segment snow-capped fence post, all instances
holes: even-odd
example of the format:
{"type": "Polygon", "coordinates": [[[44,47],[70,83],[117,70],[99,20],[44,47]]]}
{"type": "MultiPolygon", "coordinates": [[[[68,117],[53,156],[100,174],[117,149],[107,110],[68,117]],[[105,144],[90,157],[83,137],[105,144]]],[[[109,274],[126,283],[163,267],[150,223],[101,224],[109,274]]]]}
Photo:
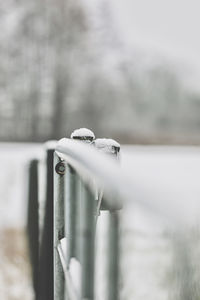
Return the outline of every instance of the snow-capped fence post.
{"type": "MultiPolygon", "coordinates": [[[[108,296],[108,300],[118,300],[119,296],[118,295],[118,291],[119,269],[119,216],[117,210],[110,211],[109,220],[108,249],[109,249],[108,254],[108,264],[107,268],[108,274],[107,286],[108,296]]],[[[120,144],[113,139],[99,138],[94,141],[94,145],[99,151],[104,153],[115,159],[119,160],[120,150],[120,144]]],[[[98,216],[101,210],[109,210],[109,207],[106,206],[103,195],[103,190],[98,191],[98,199],[97,214],[98,216]]],[[[116,208],[121,210],[121,207],[116,208]]]]}
{"type": "MultiPolygon", "coordinates": [[[[72,213],[69,217],[72,227],[69,223],[69,235],[71,234],[71,242],[73,245],[73,240],[76,239],[76,254],[81,263],[82,270],[81,279],[81,299],[94,299],[94,243],[95,221],[94,213],[95,209],[95,201],[94,197],[91,193],[87,186],[82,182],[78,176],[74,177],[72,169],[71,170],[71,175],[69,181],[72,184],[68,187],[74,188],[75,183],[73,179],[76,177],[77,181],[76,185],[78,194],[77,197],[70,197],[69,202],[70,205],[68,211],[72,213]],[[73,232],[75,228],[77,234],[73,238],[73,232]],[[72,203],[77,200],[78,202],[72,203]],[[74,221],[71,220],[74,218],[74,221]]],[[[92,131],[85,128],[80,129],[76,130],[70,135],[72,139],[81,141],[88,144],[92,144],[93,140],[95,139],[95,135],[92,131]]],[[[71,256],[73,249],[72,247],[69,254],[71,256]]],[[[73,189],[73,195],[75,192],[73,189]]]]}
{"type": "MultiPolygon", "coordinates": [[[[57,300],[61,300],[65,298],[64,281],[63,262],[65,266],[64,269],[69,271],[71,258],[77,258],[82,263],[82,295],[90,295],[89,299],[93,299],[93,291],[94,287],[93,283],[94,267],[94,253],[94,233],[94,225],[90,223],[94,221],[94,208],[84,209],[85,205],[87,205],[88,197],[84,197],[85,187],[73,168],[58,157],[57,153],[55,151],[54,158],[54,298],[57,300]],[[66,240],[66,247],[62,248],[63,246],[62,240],[65,236],[66,240]],[[91,278],[90,283],[85,279],[89,277],[91,278]],[[89,230],[91,234],[86,234],[89,230]],[[63,261],[63,252],[65,257],[63,261]],[[90,209],[92,209],[92,215],[90,210],[90,209]],[[87,264],[89,260],[90,265],[87,264]],[[87,227],[88,222],[89,222],[89,226],[87,227]]],[[[85,128],[74,131],[71,136],[71,139],[78,140],[90,144],[94,138],[93,132],[85,128]]],[[[94,206],[94,199],[90,204],[94,206]]],[[[66,294],[70,293],[70,291],[66,291],[66,294]]],[[[64,137],[61,141],[66,139],[64,137]]]]}
{"type": "MultiPolygon", "coordinates": [[[[119,161],[120,149],[120,144],[114,140],[113,139],[103,138],[99,138],[94,141],[94,145],[98,150],[99,151],[106,154],[107,155],[118,161],[119,161]]],[[[103,198],[103,190],[97,190],[98,197],[97,212],[97,217],[99,214],[101,209],[102,210],[108,210],[108,207],[106,207],[105,202],[103,198]]],[[[120,206],[119,209],[121,208],[120,206]]]]}
{"type": "MultiPolygon", "coordinates": [[[[119,157],[120,146],[116,141],[109,139],[98,139],[94,141],[94,136],[86,129],[81,129],[73,132],[70,139],[79,140],[79,143],[71,143],[70,140],[65,138],[60,140],[56,149],[58,154],[66,162],[65,183],[65,220],[66,252],[64,257],[63,267],[66,271],[65,277],[68,282],[69,294],[73,288],[73,282],[69,281],[69,277],[74,270],[75,264],[79,263],[81,268],[76,275],[75,282],[80,281],[81,286],[78,287],[79,296],[75,296],[75,299],[83,299],[94,300],[94,268],[95,256],[94,252],[95,240],[94,241],[97,212],[97,205],[95,189],[95,184],[98,191],[98,201],[101,205],[103,190],[95,180],[98,175],[87,177],[87,172],[82,174],[81,167],[82,162],[87,161],[85,168],[89,169],[91,163],[95,166],[97,161],[91,157],[91,162],[89,157],[90,153],[89,148],[83,148],[83,153],[81,153],[81,143],[93,144],[99,150],[109,155],[115,159],[119,157]],[[65,151],[69,154],[65,157],[65,151]],[[73,259],[77,259],[77,262],[73,259]]],[[[107,241],[109,249],[108,256],[108,273],[106,280],[109,285],[107,293],[108,300],[118,300],[118,289],[119,267],[118,263],[119,255],[119,218],[117,210],[121,208],[121,202],[114,198],[115,192],[112,196],[113,199],[103,199],[104,203],[105,209],[110,211],[109,240],[107,241]]],[[[101,173],[104,166],[103,160],[99,170],[96,169],[96,174],[101,173]]]]}
{"type": "MultiPolygon", "coordinates": [[[[73,132],[70,139],[65,138],[55,143],[47,143],[46,158],[46,183],[45,202],[42,201],[40,209],[44,207],[43,214],[39,213],[39,206],[34,207],[40,221],[36,218],[34,225],[37,230],[41,232],[36,234],[38,240],[38,270],[34,273],[38,275],[38,281],[36,281],[36,290],[38,287],[38,296],[35,300],[64,300],[68,299],[72,300],[94,300],[95,249],[95,234],[97,211],[96,191],[102,191],[98,199],[102,199],[103,191],[102,186],[98,179],[103,174],[102,181],[106,186],[108,182],[112,183],[104,171],[105,165],[109,164],[109,160],[103,158],[95,149],[83,144],[92,144],[94,147],[94,134],[89,130],[84,128],[73,132]],[[101,163],[97,162],[100,158],[101,163]],[[107,178],[106,182],[103,181],[107,178]]],[[[105,280],[109,283],[108,296],[108,300],[117,300],[118,270],[118,215],[116,211],[119,205],[116,199],[112,199],[115,193],[113,193],[104,200],[110,213],[109,240],[107,243],[109,247],[108,262],[108,276],[105,280]]],[[[35,197],[37,205],[40,198],[38,194],[38,180],[37,175],[38,162],[33,162],[33,168],[30,175],[30,188],[29,197],[35,197]]],[[[111,140],[107,140],[109,148],[108,152],[116,158],[119,152],[119,148],[115,141],[111,144],[111,140]]]]}
{"type": "Polygon", "coordinates": [[[35,159],[30,162],[29,169],[29,176],[28,199],[28,214],[27,227],[28,239],[30,258],[32,270],[33,285],[35,294],[35,298],[38,299],[38,287],[39,265],[39,215],[38,206],[39,208],[38,191],[38,160],[35,159]]]}
{"type": "MultiPolygon", "coordinates": [[[[66,212],[69,221],[68,224],[67,229],[70,240],[71,245],[67,244],[68,254],[68,259],[74,256],[80,260],[80,251],[81,221],[83,217],[82,212],[82,204],[83,206],[82,194],[84,187],[78,175],[69,165],[69,171],[70,177],[66,176],[66,183],[68,186],[69,194],[68,201],[66,201],[66,208],[69,208],[66,212]]],[[[80,141],[87,144],[92,144],[95,138],[94,133],[90,130],[86,128],[75,129],[71,134],[71,139],[76,141],[80,141]]]]}
{"type": "MultiPolygon", "coordinates": [[[[169,245],[171,263],[166,256],[161,263],[161,268],[172,275],[166,282],[172,296],[177,296],[181,299],[190,299],[198,294],[198,280],[191,255],[196,254],[193,250],[196,246],[198,235],[195,223],[187,223],[190,218],[176,210],[174,215],[174,204],[170,207],[164,205],[164,210],[162,207],[164,202],[152,200],[151,197],[162,197],[164,193],[157,193],[147,185],[145,190],[141,180],[137,181],[135,175],[132,181],[131,176],[112,159],[108,159],[107,155],[102,155],[93,147],[66,138],[58,142],[56,146],[47,148],[46,171],[46,199],[43,218],[38,210],[41,198],[39,194],[38,181],[38,167],[40,163],[37,159],[30,161],[29,175],[28,232],[36,300],[94,300],[94,295],[104,294],[99,298],[109,300],[118,300],[121,294],[125,295],[124,285],[121,292],[119,288],[119,270],[120,252],[119,244],[120,236],[124,234],[123,240],[122,255],[128,255],[124,248],[128,240],[130,232],[135,232],[135,228],[129,228],[130,217],[128,210],[139,205],[142,213],[142,231],[136,227],[136,239],[142,234],[145,239],[144,248],[151,237],[155,243],[155,251],[160,250],[160,241],[163,246],[162,251],[165,255],[169,245]],[[106,218],[103,224],[109,229],[108,238],[103,245],[95,241],[96,209],[96,191],[100,191],[98,200],[102,198],[106,208],[109,212],[105,214],[106,218]],[[160,223],[160,218],[155,234],[151,235],[152,225],[154,231],[155,225],[151,223],[153,214],[164,217],[164,224],[160,223]],[[98,285],[103,277],[107,284],[107,289],[98,285]],[[124,214],[120,215],[118,211],[124,201],[124,214]],[[128,223],[120,224],[128,211],[128,223]],[[94,248],[95,242],[98,250],[101,254],[95,253],[94,248]],[[54,282],[53,279],[53,255],[54,259],[54,282]],[[76,262],[75,269],[71,268],[73,262],[76,262]],[[150,210],[150,219],[145,210],[150,210]],[[95,264],[95,259],[99,259],[99,263],[95,264]],[[97,274],[94,285],[94,273],[97,274]],[[107,216],[109,220],[109,226],[107,227],[107,216]],[[107,268],[107,274],[105,270],[105,261],[107,268]],[[55,157],[53,165],[53,154],[55,157]],[[106,260],[101,258],[106,256],[106,260]],[[147,218],[147,222],[143,219],[147,218]]],[[[148,263],[153,257],[147,256],[147,272],[156,273],[153,279],[156,289],[151,290],[157,295],[161,294],[159,273],[148,263]]],[[[121,271],[125,286],[132,274],[123,277],[126,270],[126,266],[129,262],[129,258],[120,262],[125,266],[121,271]]],[[[120,148],[109,144],[108,139],[106,142],[111,150],[110,155],[118,156],[120,148]]],[[[142,283],[148,293],[149,282],[142,276],[142,283]]],[[[98,238],[102,233],[98,228],[96,232],[98,238]]],[[[146,267],[141,271],[146,275],[146,267]]],[[[141,291],[141,286],[139,286],[139,296],[141,291]]],[[[79,140],[86,140],[85,136],[79,140]]],[[[139,247],[142,242],[139,238],[139,247]]],[[[189,217],[194,217],[193,212],[189,217]]],[[[102,225],[101,221],[98,225],[102,225]]],[[[138,269],[135,274],[137,276],[138,269]]]]}

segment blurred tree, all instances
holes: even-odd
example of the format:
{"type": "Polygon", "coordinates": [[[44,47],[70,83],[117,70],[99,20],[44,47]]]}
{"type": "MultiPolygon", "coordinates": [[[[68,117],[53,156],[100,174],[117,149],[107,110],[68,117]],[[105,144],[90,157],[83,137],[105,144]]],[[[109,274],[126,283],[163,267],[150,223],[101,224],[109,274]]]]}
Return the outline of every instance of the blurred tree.
{"type": "Polygon", "coordinates": [[[100,1],[94,10],[95,4],[88,1],[58,0],[33,1],[29,0],[9,0],[0,4],[0,24],[2,29],[0,35],[0,66],[1,70],[0,79],[0,138],[6,140],[42,141],[52,138],[58,138],[68,135],[74,127],[89,126],[101,136],[105,135],[126,136],[128,141],[134,141],[134,137],[142,136],[148,140],[168,134],[172,137],[179,137],[190,140],[193,135],[196,141],[200,139],[197,134],[200,127],[199,120],[200,107],[199,102],[199,92],[196,96],[182,84],[180,75],[176,68],[163,60],[159,64],[159,57],[153,58],[149,53],[133,50],[127,51],[121,43],[109,5],[106,1],[100,1]],[[153,60],[148,66],[144,61],[145,56],[153,60]]]}

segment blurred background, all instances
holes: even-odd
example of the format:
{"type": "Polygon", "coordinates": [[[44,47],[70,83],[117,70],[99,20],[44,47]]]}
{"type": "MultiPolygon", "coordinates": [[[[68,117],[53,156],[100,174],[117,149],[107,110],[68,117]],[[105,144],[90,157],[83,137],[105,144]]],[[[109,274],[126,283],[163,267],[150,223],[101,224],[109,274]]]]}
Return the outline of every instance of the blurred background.
{"type": "Polygon", "coordinates": [[[154,0],[148,1],[135,1],[93,0],[56,0],[35,1],[29,0],[9,0],[0,5],[1,40],[0,53],[0,137],[1,141],[40,142],[69,135],[74,128],[89,127],[99,136],[112,136],[124,143],[199,143],[200,116],[200,90],[199,86],[200,70],[199,56],[200,44],[198,37],[199,20],[198,15],[199,4],[197,0],[187,1],[173,0],[165,1],[154,0]]]}
{"type": "Polygon", "coordinates": [[[24,228],[26,224],[26,199],[27,163],[30,158],[41,154],[41,143],[51,139],[59,139],[70,134],[75,128],[87,127],[93,130],[97,137],[113,137],[123,144],[146,144],[200,145],[200,62],[199,58],[200,48],[199,30],[200,26],[199,11],[200,5],[198,0],[153,0],[149,1],[139,0],[42,0],[7,0],[0,3],[0,148],[0,229],[1,233],[0,268],[0,298],[6,300],[33,298],[24,228]]]}

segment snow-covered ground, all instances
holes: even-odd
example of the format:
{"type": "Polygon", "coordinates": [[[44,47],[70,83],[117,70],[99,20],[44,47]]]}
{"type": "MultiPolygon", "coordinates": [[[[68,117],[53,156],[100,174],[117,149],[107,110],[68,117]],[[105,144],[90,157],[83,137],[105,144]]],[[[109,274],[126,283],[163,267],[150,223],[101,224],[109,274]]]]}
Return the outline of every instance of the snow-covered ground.
{"type": "Polygon", "coordinates": [[[28,163],[31,158],[35,158],[40,156],[42,151],[42,147],[40,144],[36,144],[0,143],[0,206],[0,228],[4,227],[23,227],[26,223],[27,198],[28,168],[28,163]]]}
{"type": "MultiPolygon", "coordinates": [[[[165,217],[139,206],[134,203],[134,195],[132,195],[132,203],[124,207],[121,213],[121,262],[120,295],[122,300],[130,300],[134,299],[139,300],[166,300],[199,299],[200,295],[199,287],[200,277],[199,261],[200,253],[200,232],[199,228],[200,212],[200,187],[199,183],[200,165],[200,148],[174,147],[147,147],[135,146],[133,147],[123,147],[122,151],[121,164],[122,168],[128,172],[133,181],[137,178],[136,182],[144,182],[144,188],[146,188],[153,193],[148,195],[151,203],[152,197],[156,195],[163,206],[173,212],[173,217],[177,215],[177,219],[182,218],[182,223],[176,222],[176,218],[168,220],[165,217]]],[[[98,291],[99,299],[103,299],[106,292],[106,283],[104,279],[106,275],[105,259],[107,251],[106,244],[106,227],[108,216],[104,213],[100,216],[97,231],[97,255],[98,253],[96,286],[98,291]]]]}
{"type": "MultiPolygon", "coordinates": [[[[156,195],[158,199],[155,199],[158,201],[167,209],[173,212],[177,218],[182,217],[182,222],[193,225],[200,220],[200,206],[199,202],[200,192],[199,178],[200,170],[200,147],[185,147],[167,146],[148,147],[136,146],[134,147],[126,147],[123,149],[121,162],[122,168],[128,172],[132,180],[136,182],[142,182],[144,186],[148,191],[152,191],[152,195],[156,195]],[[179,213],[181,209],[181,215],[179,213]]],[[[133,203],[134,201],[134,194],[133,196],[133,203]]],[[[148,196],[152,199],[151,195],[148,196]]]]}
{"type": "Polygon", "coordinates": [[[41,154],[41,145],[0,143],[0,224],[0,240],[1,244],[0,251],[0,299],[5,300],[19,300],[24,299],[29,300],[33,300],[33,293],[31,283],[31,275],[27,251],[27,245],[25,229],[26,222],[27,200],[27,178],[28,164],[29,160],[41,154]]]}
{"type": "MultiPolygon", "coordinates": [[[[200,295],[199,287],[200,277],[199,261],[200,253],[200,228],[199,224],[200,216],[200,187],[199,183],[200,165],[200,148],[174,147],[141,147],[126,147],[122,156],[122,168],[129,169],[133,180],[137,175],[144,183],[144,187],[151,188],[153,193],[156,189],[159,199],[167,210],[169,206],[174,212],[173,216],[182,216],[182,228],[179,227],[175,220],[167,220],[161,217],[133,204],[125,208],[122,214],[122,233],[121,237],[122,257],[121,265],[123,277],[122,282],[122,299],[134,299],[141,300],[145,299],[160,300],[165,300],[172,299],[176,300],[187,299],[199,299],[200,295]]],[[[151,200],[151,193],[149,197],[151,200]]]]}
{"type": "MultiPolygon", "coordinates": [[[[147,299],[151,300],[185,299],[182,293],[185,287],[191,291],[192,299],[199,299],[200,295],[199,291],[200,273],[198,269],[200,249],[199,240],[200,200],[200,187],[199,183],[200,167],[200,149],[189,147],[159,147],[123,146],[122,150],[121,165],[129,174],[132,179],[139,178],[140,182],[144,182],[144,186],[156,193],[164,207],[172,207],[175,215],[182,215],[184,222],[184,228],[175,231],[176,222],[168,222],[156,214],[134,204],[134,195],[132,195],[133,203],[127,206],[120,212],[121,218],[121,268],[120,289],[121,299],[126,300],[133,299],[140,300],[147,299]]],[[[16,299],[32,299],[32,293],[30,284],[29,267],[27,260],[26,249],[23,230],[26,223],[27,196],[27,164],[30,158],[41,155],[42,151],[41,145],[17,144],[0,144],[0,227],[2,234],[0,257],[1,264],[0,273],[0,298],[5,300],[16,299]],[[19,242],[19,246],[10,253],[11,245],[19,242]]],[[[97,299],[101,299],[106,290],[105,273],[106,273],[105,262],[106,253],[107,213],[102,213],[98,221],[97,236],[97,270],[96,285],[98,292],[97,299]]],[[[152,195],[148,194],[150,200],[152,195]]]]}

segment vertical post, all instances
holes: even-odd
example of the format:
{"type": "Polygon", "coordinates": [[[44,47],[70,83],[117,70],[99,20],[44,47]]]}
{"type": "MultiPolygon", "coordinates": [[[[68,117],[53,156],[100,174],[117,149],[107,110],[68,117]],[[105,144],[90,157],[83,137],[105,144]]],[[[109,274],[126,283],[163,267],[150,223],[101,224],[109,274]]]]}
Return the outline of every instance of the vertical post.
{"type": "Polygon", "coordinates": [[[39,207],[38,200],[38,161],[36,160],[32,160],[29,167],[29,179],[28,202],[28,217],[27,224],[28,240],[30,256],[32,270],[33,286],[34,286],[35,298],[37,300],[38,298],[38,281],[39,269],[38,271],[39,265],[39,219],[38,212],[39,214],[38,207],[39,207]]]}
{"type": "Polygon", "coordinates": [[[109,225],[109,239],[108,243],[109,243],[108,264],[108,300],[118,300],[119,298],[118,290],[119,270],[119,217],[118,212],[110,212],[109,225]]]}
{"type": "Polygon", "coordinates": [[[40,259],[39,282],[39,291],[40,295],[39,300],[53,300],[53,294],[54,296],[53,287],[53,171],[53,157],[54,149],[50,148],[47,149],[46,168],[46,198],[45,209],[44,224],[41,242],[40,253],[40,259]]]}
{"type": "Polygon", "coordinates": [[[55,152],[54,157],[54,231],[53,229],[54,235],[54,250],[53,248],[54,256],[54,299],[57,300],[64,300],[64,274],[57,247],[60,241],[64,236],[64,229],[65,225],[64,216],[64,180],[65,166],[63,161],[62,163],[59,158],[55,152]]]}
{"type": "Polygon", "coordinates": [[[75,255],[76,257],[79,261],[81,264],[81,244],[82,234],[82,230],[83,208],[83,203],[84,199],[83,198],[83,194],[84,186],[81,180],[79,175],[77,173],[77,200],[76,217],[75,236],[75,255]]]}
{"type": "Polygon", "coordinates": [[[76,236],[77,214],[77,175],[74,169],[73,169],[68,165],[66,166],[65,183],[66,188],[65,213],[66,216],[65,221],[66,219],[65,225],[65,229],[67,241],[67,266],[69,266],[70,260],[72,257],[76,257],[76,236]]]}
{"type": "Polygon", "coordinates": [[[81,254],[82,276],[81,280],[82,284],[82,288],[81,293],[82,299],[93,300],[94,298],[94,244],[95,222],[95,201],[94,197],[88,187],[84,186],[83,190],[82,201],[82,209],[81,240],[81,254]]]}

